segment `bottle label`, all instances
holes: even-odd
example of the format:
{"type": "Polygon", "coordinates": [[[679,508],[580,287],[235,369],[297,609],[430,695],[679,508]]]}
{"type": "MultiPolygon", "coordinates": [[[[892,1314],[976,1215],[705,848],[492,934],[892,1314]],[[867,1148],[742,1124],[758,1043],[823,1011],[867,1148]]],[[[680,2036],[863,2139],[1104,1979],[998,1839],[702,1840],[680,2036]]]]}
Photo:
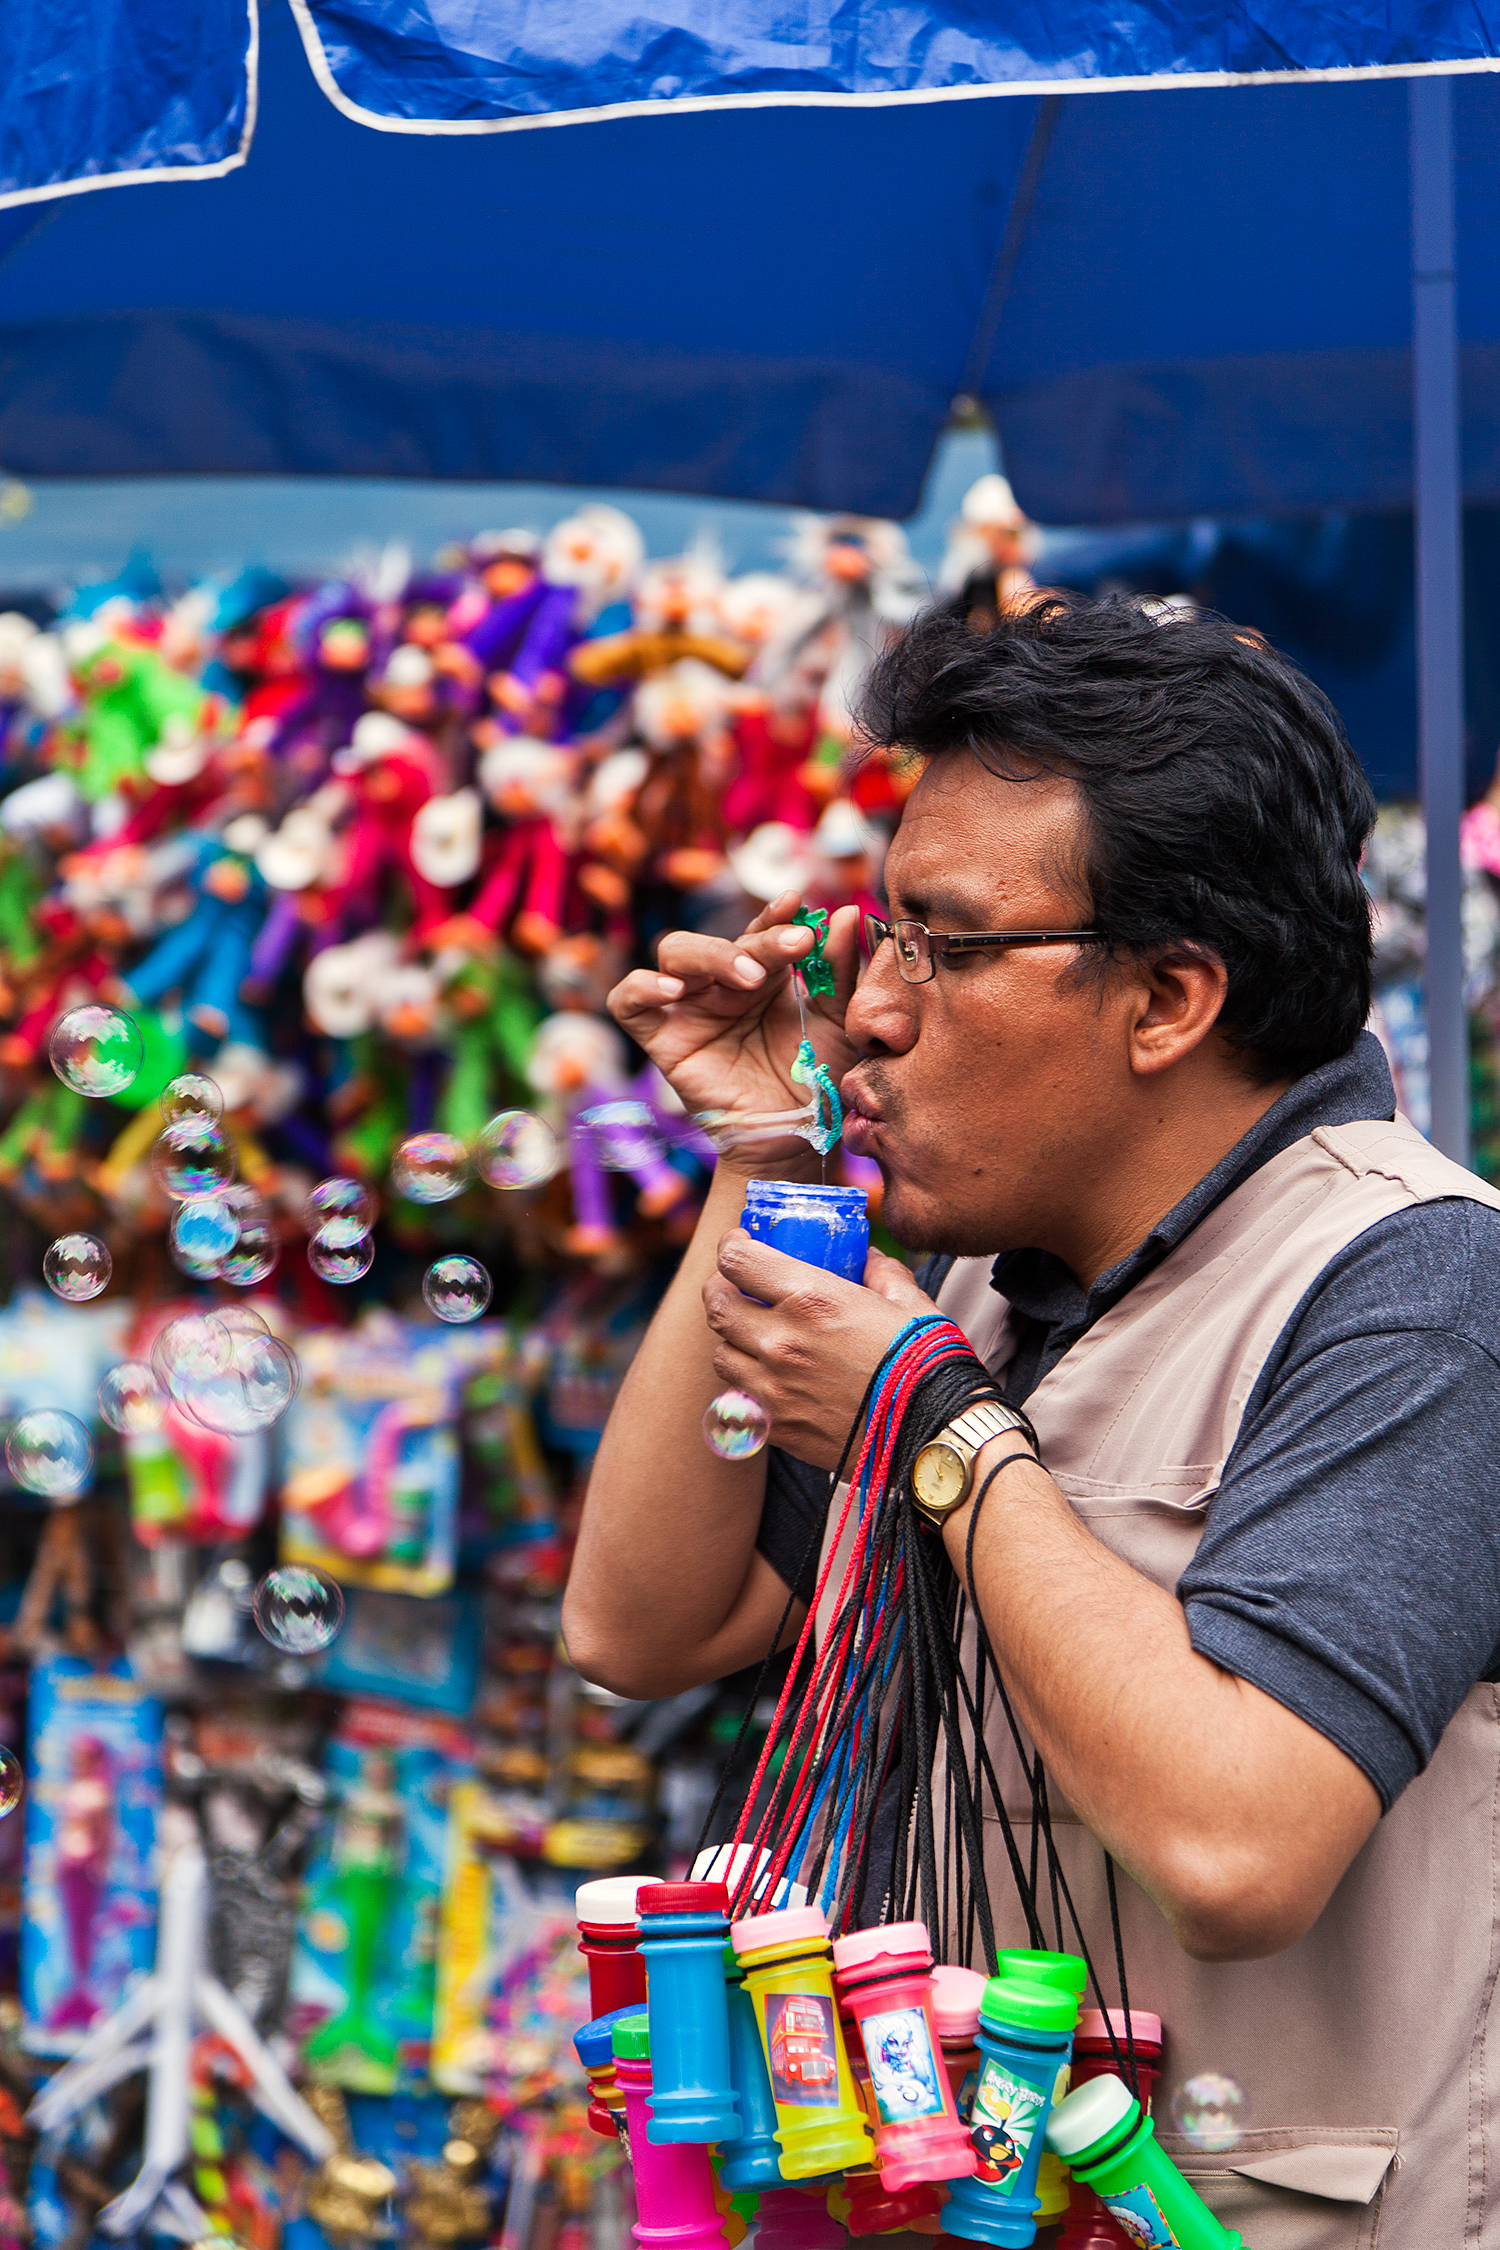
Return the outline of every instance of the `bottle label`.
{"type": "Polygon", "coordinates": [[[993,2057],[985,2058],[973,2099],[969,2138],[978,2159],[976,2177],[1003,2195],[1009,2195],[1022,2169],[1048,2102],[1046,2095],[1018,2077],[993,2057]]]}
{"type": "Polygon", "coordinates": [[[772,2090],[776,2103],[791,2107],[838,2107],[838,2054],[833,2003],[830,1997],[814,1994],[768,1994],[764,2002],[767,2046],[772,2090]]]}
{"type": "Polygon", "coordinates": [[[978,2082],[978,2071],[971,2067],[966,2073],[961,2083],[956,2096],[956,2110],[961,2121],[967,2123],[971,2120],[974,2097],[978,2082]]]}
{"type": "Polygon", "coordinates": [[[884,2124],[941,2114],[944,2107],[938,2081],[938,2066],[923,2010],[917,2006],[865,2016],[859,2027],[880,2116],[884,2124]]]}
{"type": "Polygon", "coordinates": [[[1141,2250],[1180,2250],[1180,2240],[1161,2210],[1150,2188],[1145,2183],[1101,2199],[1131,2245],[1141,2250]]]}

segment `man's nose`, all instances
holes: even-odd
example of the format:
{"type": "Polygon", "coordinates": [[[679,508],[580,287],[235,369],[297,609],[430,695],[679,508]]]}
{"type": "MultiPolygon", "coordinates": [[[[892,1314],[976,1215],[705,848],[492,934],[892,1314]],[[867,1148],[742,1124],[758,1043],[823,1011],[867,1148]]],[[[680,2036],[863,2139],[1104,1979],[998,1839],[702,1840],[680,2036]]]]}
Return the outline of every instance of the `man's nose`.
{"type": "Polygon", "coordinates": [[[916,1044],[917,1028],[914,988],[903,983],[895,966],[893,945],[888,940],[879,947],[865,969],[846,1011],[846,1031],[861,1053],[905,1054],[916,1044]]]}

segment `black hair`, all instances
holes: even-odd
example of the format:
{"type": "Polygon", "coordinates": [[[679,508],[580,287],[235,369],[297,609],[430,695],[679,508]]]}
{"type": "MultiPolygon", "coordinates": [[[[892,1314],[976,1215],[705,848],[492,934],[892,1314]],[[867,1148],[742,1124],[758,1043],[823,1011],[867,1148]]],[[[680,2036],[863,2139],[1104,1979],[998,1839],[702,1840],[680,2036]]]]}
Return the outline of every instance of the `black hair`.
{"type": "Polygon", "coordinates": [[[865,740],[925,759],[965,748],[1004,781],[1051,774],[1073,781],[1085,803],[1084,914],[1109,949],[1095,959],[1148,958],[1185,946],[1217,956],[1229,978],[1219,1026],[1264,1082],[1298,1076],[1349,1052],[1371,1008],[1371,909],[1358,866],[1376,811],[1371,790],[1334,710],[1318,688],[1256,633],[1208,614],[1168,610],[1122,595],[1099,600],[1048,591],[979,634],[945,609],[926,612],[876,664],[863,697],[859,728],[865,740]]]}

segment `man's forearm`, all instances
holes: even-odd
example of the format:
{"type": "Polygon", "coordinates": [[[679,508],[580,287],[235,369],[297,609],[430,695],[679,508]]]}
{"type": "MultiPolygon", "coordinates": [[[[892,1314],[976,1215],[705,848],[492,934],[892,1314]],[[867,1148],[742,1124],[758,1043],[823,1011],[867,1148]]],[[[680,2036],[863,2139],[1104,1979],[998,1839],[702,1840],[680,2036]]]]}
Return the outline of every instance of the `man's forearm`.
{"type": "Polygon", "coordinates": [[[690,1246],[629,1371],[606,1428],[592,1474],[564,1608],[564,1632],[570,1654],[584,1675],[627,1694],[657,1695],[724,1674],[764,1655],[787,1591],[755,1549],[765,1487],[765,1455],[731,1463],[717,1458],[704,1443],[701,1426],[707,1404],[724,1386],[713,1371],[713,1337],[705,1322],[701,1293],[723,1234],[738,1224],[744,1203],[744,1178],[720,1163],[690,1246]]]}
{"type": "MultiPolygon", "coordinates": [[[[1057,1788],[1084,1823],[1161,1907],[1186,1949],[1206,1957],[1247,1957],[1280,1949],[1310,1925],[1380,1812],[1376,1792],[1352,1761],[1300,1718],[1192,1650],[1182,1605],[1092,1537],[1044,1468],[1023,1463],[1004,1469],[986,1496],[973,1542],[978,1604],[1012,1700],[1057,1788]]],[[[972,1508],[960,1509],[943,1531],[950,1558],[962,1577],[972,1508]]],[[[976,1463],[976,1492],[995,1463],[1016,1450],[1014,1438],[992,1441],[976,1463]]]]}

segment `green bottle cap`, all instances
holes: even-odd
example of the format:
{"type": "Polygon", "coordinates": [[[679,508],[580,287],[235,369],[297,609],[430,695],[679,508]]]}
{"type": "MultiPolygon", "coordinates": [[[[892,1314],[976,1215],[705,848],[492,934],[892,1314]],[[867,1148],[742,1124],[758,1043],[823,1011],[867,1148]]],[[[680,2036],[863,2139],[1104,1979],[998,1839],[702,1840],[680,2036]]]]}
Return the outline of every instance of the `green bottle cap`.
{"type": "Polygon", "coordinates": [[[1050,1986],[1069,1992],[1077,1999],[1081,1999],[1088,1980],[1088,1966],[1082,1958],[1063,1951],[1035,1951],[1020,1949],[1005,1949],[997,1955],[997,1974],[1003,1978],[1016,1978],[1034,1984],[1050,1986]]]}
{"type": "Polygon", "coordinates": [[[616,2059],[650,2060],[648,2018],[645,2012],[623,2017],[615,2023],[613,2031],[613,2051],[616,2059]]]}
{"type": "Polygon", "coordinates": [[[1077,2001],[1071,1993],[1013,1977],[997,1976],[987,1981],[981,2000],[981,2026],[1011,2027],[1051,2032],[1070,2032],[1077,2022],[1077,2001]]]}

